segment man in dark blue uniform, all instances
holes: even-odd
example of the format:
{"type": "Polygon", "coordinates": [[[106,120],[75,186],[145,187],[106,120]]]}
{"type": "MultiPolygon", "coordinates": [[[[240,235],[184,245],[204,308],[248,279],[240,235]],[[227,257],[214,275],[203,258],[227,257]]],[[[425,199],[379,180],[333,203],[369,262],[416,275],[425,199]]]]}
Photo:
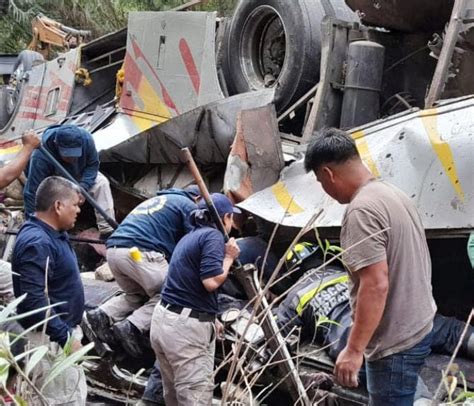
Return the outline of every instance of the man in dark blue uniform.
{"type": "MultiPolygon", "coordinates": [[[[213,224],[206,209],[193,212],[192,219],[195,228],[178,243],[171,259],[168,275],[163,290],[160,304],[156,306],[153,316],[151,330],[151,343],[159,362],[163,380],[165,403],[172,405],[211,405],[213,386],[212,379],[214,360],[216,331],[215,318],[218,311],[217,290],[225,281],[232,263],[239,254],[239,248],[233,238],[226,244],[223,235],[213,224]]],[[[228,198],[220,194],[213,194],[212,199],[227,232],[231,231],[233,220],[233,213],[241,211],[233,207],[228,198]]]]}
{"type": "MultiPolygon", "coordinates": [[[[78,189],[74,184],[63,178],[53,176],[45,179],[39,186],[36,197],[36,212],[20,229],[13,252],[12,263],[14,293],[16,297],[26,294],[25,299],[18,305],[18,313],[24,313],[47,306],[49,304],[64,303],[51,309],[51,315],[58,314],[58,317],[54,318],[48,322],[46,332],[50,340],[64,346],[69,336],[73,335],[73,330],[81,321],[84,309],[84,294],[83,287],[80,277],[76,256],[70,244],[66,231],[72,228],[80,211],[79,205],[80,197],[78,189]]],[[[19,320],[23,327],[28,328],[45,319],[45,310],[19,320]]],[[[75,339],[72,343],[72,350],[76,352],[81,346],[80,341],[75,339]]]]}
{"type": "MultiPolygon", "coordinates": [[[[278,262],[278,258],[271,251],[267,253],[267,243],[259,237],[246,237],[235,240],[240,250],[239,261],[243,264],[254,264],[259,270],[263,270],[263,280],[266,282],[273,272],[278,262]],[[264,257],[267,256],[266,264],[263,266],[264,257]]],[[[158,361],[154,366],[152,371],[149,377],[145,391],[140,401],[136,406],[152,406],[164,404],[162,380],[158,361]]],[[[228,308],[229,303],[233,306],[235,299],[247,299],[242,287],[238,282],[229,275],[224,284],[220,286],[218,295],[219,307],[219,315],[228,308]]]]}
{"type": "Polygon", "coordinates": [[[196,201],[199,195],[198,187],[192,186],[186,189],[171,189],[160,192],[156,196],[138,205],[123,221],[107,242],[107,262],[118,284],[125,294],[114,297],[96,309],[87,313],[87,321],[100,339],[113,346],[118,342],[132,356],[139,357],[143,354],[140,348],[141,336],[149,334],[152,312],[159,298],[159,294],[168,271],[168,262],[179,240],[192,229],[189,220],[190,213],[197,208],[196,201]]]}
{"type": "MultiPolygon", "coordinates": [[[[115,218],[113,200],[109,182],[105,176],[99,172],[99,159],[93,138],[89,132],[74,125],[55,125],[49,127],[42,136],[42,144],[64,167],[97,202],[111,218],[115,218]]],[[[28,166],[27,175],[28,179],[24,189],[25,211],[28,218],[34,211],[35,194],[39,185],[46,177],[54,175],[61,175],[56,168],[40,150],[35,150],[32,155],[28,166]]],[[[102,235],[110,235],[113,229],[98,212],[96,212],[97,224],[99,230],[102,235]]]]}

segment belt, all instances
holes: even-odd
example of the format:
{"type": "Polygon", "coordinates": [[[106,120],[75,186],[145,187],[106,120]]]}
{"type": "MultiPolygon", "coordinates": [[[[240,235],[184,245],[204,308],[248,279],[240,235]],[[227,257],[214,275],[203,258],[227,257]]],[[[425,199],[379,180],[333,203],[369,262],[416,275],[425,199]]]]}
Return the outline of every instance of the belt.
{"type": "MultiPolygon", "coordinates": [[[[145,253],[157,253],[163,255],[163,256],[168,262],[168,258],[165,252],[157,250],[153,251],[147,250],[146,251],[139,248],[138,247],[139,252],[144,254],[145,253]]],[[[130,249],[134,247],[132,246],[133,247],[128,246],[115,245],[105,248],[108,249],[130,249]]],[[[152,260],[151,262],[153,262],[152,260]]]]}
{"type": "MultiPolygon", "coordinates": [[[[195,310],[191,310],[190,314],[189,312],[189,317],[196,319],[197,319],[202,322],[214,322],[216,317],[214,314],[212,314],[204,312],[199,312],[195,310]]],[[[160,304],[161,306],[170,311],[177,314],[181,314],[184,309],[186,309],[187,308],[181,306],[169,304],[165,300],[161,299],[160,304]]]]}

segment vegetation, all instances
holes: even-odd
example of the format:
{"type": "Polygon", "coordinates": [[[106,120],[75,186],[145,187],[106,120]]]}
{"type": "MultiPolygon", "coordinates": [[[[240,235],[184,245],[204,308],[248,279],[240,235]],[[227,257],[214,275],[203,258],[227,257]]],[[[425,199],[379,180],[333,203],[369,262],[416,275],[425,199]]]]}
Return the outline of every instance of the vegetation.
{"type": "Polygon", "coordinates": [[[50,403],[44,393],[47,390],[52,391],[48,386],[56,384],[54,379],[63,374],[71,367],[89,359],[96,358],[85,355],[94,347],[93,343],[88,344],[73,354],[71,348],[72,338],[67,342],[63,350],[58,353],[51,347],[51,343],[45,338],[45,327],[48,321],[58,315],[48,316],[49,309],[60,304],[52,305],[19,315],[16,312],[17,306],[25,299],[26,294],[5,306],[0,306],[0,404],[5,404],[7,395],[16,405],[39,404],[46,405],[50,403]],[[44,320],[28,329],[17,333],[7,332],[6,326],[35,313],[44,311],[48,312],[44,320]],[[22,340],[28,340],[28,334],[37,328],[44,326],[41,339],[42,345],[33,345],[29,342],[20,353],[15,345],[22,340]],[[39,379],[37,370],[42,362],[46,362],[49,366],[47,374],[39,379]]]}
{"type": "MultiPolygon", "coordinates": [[[[133,11],[153,11],[168,10],[184,4],[189,0],[36,0],[9,0],[8,12],[0,18],[0,53],[17,53],[26,47],[31,39],[31,19],[39,13],[43,14],[73,28],[92,31],[92,39],[126,26],[128,12],[133,11]]],[[[223,15],[230,15],[237,0],[207,0],[201,5],[194,8],[198,10],[216,10],[223,15]]]]}

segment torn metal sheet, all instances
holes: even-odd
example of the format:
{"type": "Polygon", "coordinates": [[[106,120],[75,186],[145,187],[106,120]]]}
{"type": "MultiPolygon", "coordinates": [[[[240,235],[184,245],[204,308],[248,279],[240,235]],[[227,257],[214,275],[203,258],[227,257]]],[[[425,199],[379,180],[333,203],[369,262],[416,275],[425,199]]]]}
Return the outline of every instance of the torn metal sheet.
{"type": "Polygon", "coordinates": [[[275,109],[273,105],[270,105],[250,110],[242,110],[237,117],[236,134],[227,163],[224,185],[225,192],[231,196],[235,202],[240,202],[256,192],[260,191],[276,182],[283,167],[284,163],[277,122],[275,109]]]}
{"type": "Polygon", "coordinates": [[[194,178],[185,165],[177,164],[173,165],[169,165],[155,166],[147,175],[143,177],[133,185],[133,188],[143,194],[143,195],[151,197],[156,195],[159,190],[171,188],[184,188],[189,185],[194,183],[194,178]]]}
{"type": "MultiPolygon", "coordinates": [[[[414,110],[366,125],[352,131],[362,158],[373,174],[386,180],[400,188],[415,202],[426,229],[474,229],[474,178],[472,174],[472,162],[474,155],[474,96],[445,101],[436,108],[425,110],[414,110]]],[[[303,227],[318,209],[325,209],[318,220],[318,227],[329,227],[340,226],[344,208],[324,193],[313,173],[305,173],[302,161],[298,161],[283,171],[279,182],[269,188],[254,195],[238,206],[273,223],[282,222],[285,226],[303,227]]]]}
{"type": "Polygon", "coordinates": [[[261,90],[263,91],[245,93],[221,100],[199,107],[160,124],[151,120],[143,120],[140,127],[126,114],[118,114],[111,124],[93,134],[97,149],[100,153],[101,162],[126,162],[160,164],[181,162],[180,155],[181,148],[188,147],[192,149],[194,158],[198,164],[206,164],[225,163],[233,140],[235,135],[237,114],[242,110],[251,109],[264,106],[273,102],[274,90],[261,90]]]}

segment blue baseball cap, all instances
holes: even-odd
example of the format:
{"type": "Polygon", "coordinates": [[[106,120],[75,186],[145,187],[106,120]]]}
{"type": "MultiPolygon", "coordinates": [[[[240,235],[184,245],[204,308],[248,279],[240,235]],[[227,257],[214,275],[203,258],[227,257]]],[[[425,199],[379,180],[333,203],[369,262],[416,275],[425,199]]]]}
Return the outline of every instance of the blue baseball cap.
{"type": "Polygon", "coordinates": [[[191,184],[193,185],[188,185],[188,186],[184,188],[184,191],[192,195],[193,196],[197,197],[201,195],[201,193],[199,188],[197,185],[191,184]]]}
{"type": "Polygon", "coordinates": [[[55,142],[58,148],[59,154],[63,157],[77,158],[82,156],[83,152],[82,148],[83,144],[83,136],[80,128],[70,125],[72,126],[67,126],[59,127],[55,129],[55,142]]]}
{"type": "MultiPolygon", "coordinates": [[[[224,194],[218,193],[212,193],[211,196],[214,205],[218,213],[221,218],[226,214],[232,214],[230,213],[240,214],[241,210],[233,206],[232,202],[224,194]]],[[[198,206],[202,209],[203,208],[207,208],[205,201],[201,201],[198,206]]]]}

